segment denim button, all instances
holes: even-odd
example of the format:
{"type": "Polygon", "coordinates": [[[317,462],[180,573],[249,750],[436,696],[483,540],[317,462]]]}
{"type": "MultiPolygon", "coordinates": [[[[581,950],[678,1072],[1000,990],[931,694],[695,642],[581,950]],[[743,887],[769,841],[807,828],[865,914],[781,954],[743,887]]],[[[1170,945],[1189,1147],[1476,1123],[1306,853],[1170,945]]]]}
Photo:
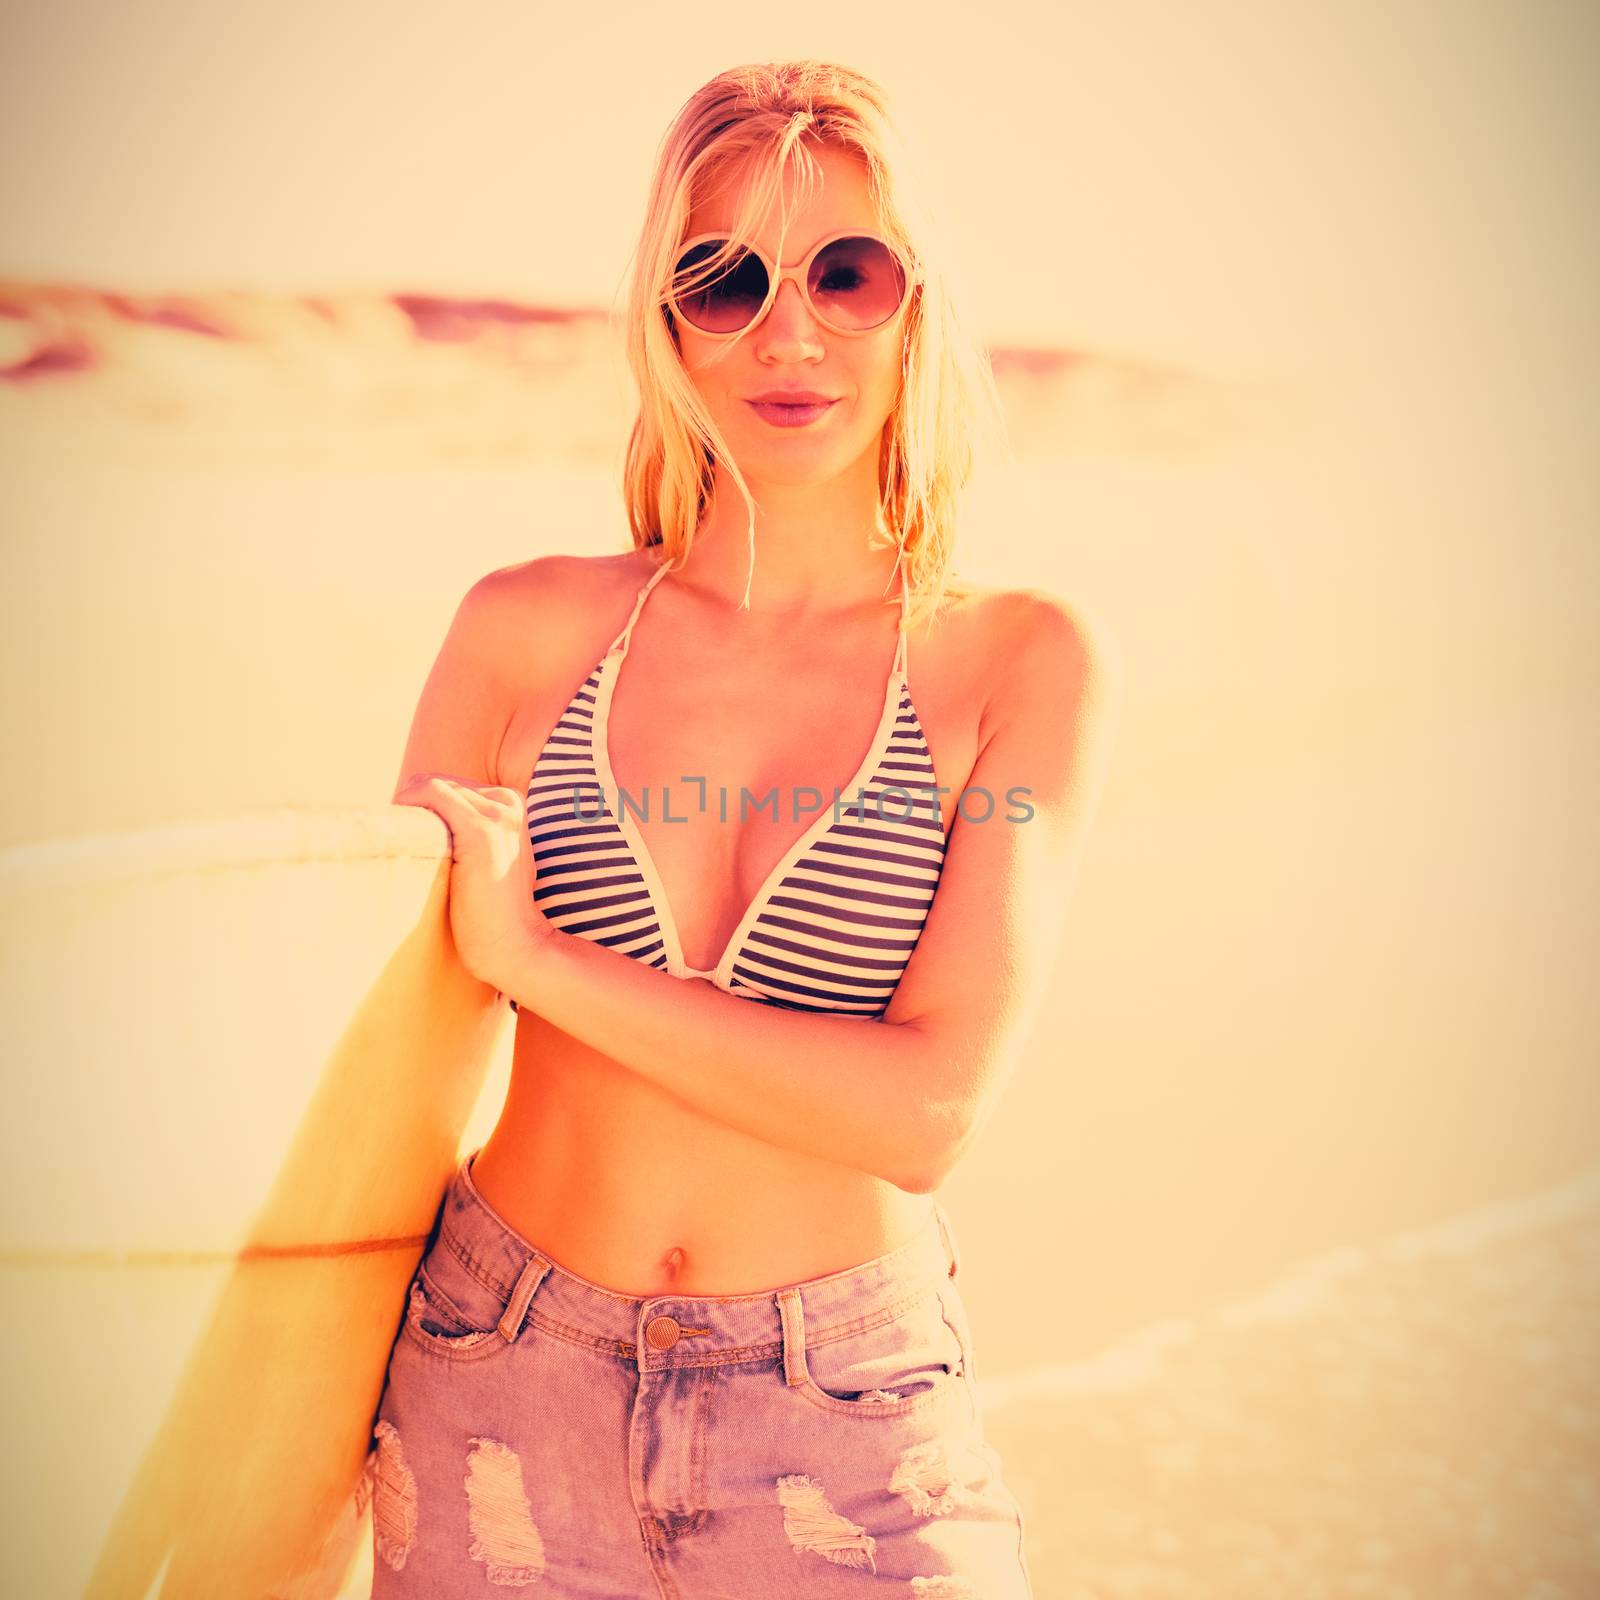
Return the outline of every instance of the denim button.
{"type": "Polygon", "coordinates": [[[681,1329],[676,1319],[666,1314],[653,1318],[647,1325],[645,1331],[646,1341],[654,1348],[660,1350],[670,1349],[679,1340],[681,1329]]]}

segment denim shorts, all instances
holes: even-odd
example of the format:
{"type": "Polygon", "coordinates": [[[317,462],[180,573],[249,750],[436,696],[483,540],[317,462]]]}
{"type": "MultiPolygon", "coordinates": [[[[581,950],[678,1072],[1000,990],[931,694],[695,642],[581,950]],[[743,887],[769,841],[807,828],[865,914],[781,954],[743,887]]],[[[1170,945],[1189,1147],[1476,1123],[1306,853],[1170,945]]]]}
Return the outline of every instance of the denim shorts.
{"type": "Polygon", "coordinates": [[[410,1287],[375,1420],[364,1497],[370,1496],[374,1544],[372,1599],[481,1597],[525,1587],[550,1600],[840,1600],[874,1589],[924,1600],[1031,1600],[1021,1510],[982,1431],[954,1238],[941,1206],[911,1241],[860,1266],[764,1293],[634,1297],[611,1291],[558,1266],[491,1209],[473,1183],[470,1154],[456,1167],[410,1287]]]}

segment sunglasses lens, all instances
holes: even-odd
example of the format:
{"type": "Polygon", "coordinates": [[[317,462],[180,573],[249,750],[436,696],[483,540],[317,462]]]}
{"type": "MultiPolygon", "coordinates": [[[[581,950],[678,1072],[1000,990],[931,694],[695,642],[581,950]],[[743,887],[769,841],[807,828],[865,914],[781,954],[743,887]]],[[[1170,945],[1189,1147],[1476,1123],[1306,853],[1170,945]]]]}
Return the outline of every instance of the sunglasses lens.
{"type": "Polygon", "coordinates": [[[758,256],[741,251],[706,278],[704,265],[721,249],[725,241],[708,240],[692,247],[680,257],[675,268],[678,280],[691,279],[689,286],[677,293],[675,305],[686,320],[703,331],[722,334],[735,332],[750,322],[765,301],[768,285],[767,271],[758,256]]]}
{"type": "MultiPolygon", "coordinates": [[[[889,321],[901,307],[906,291],[905,271],[895,254],[881,239],[861,236],[837,239],[821,250],[811,264],[806,286],[814,308],[826,323],[845,331],[865,331],[889,321]]],[[[691,247],[676,262],[676,282],[686,285],[675,293],[676,310],[693,326],[708,333],[732,334],[747,326],[764,305],[770,283],[760,256],[744,250],[705,278],[706,264],[725,242],[709,239],[691,247]]]]}
{"type": "Polygon", "coordinates": [[[854,331],[872,329],[894,317],[905,295],[905,275],[897,256],[882,241],[867,236],[838,239],[823,249],[811,264],[807,283],[811,298],[821,316],[838,327],[854,331]]]}

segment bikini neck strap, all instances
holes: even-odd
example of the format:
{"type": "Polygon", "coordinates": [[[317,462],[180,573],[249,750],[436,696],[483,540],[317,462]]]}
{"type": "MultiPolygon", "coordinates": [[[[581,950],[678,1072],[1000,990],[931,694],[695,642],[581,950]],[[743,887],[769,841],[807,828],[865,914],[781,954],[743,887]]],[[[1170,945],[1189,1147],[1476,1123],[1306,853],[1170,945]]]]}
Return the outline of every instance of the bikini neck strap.
{"type": "Polygon", "coordinates": [[[655,585],[666,575],[670,568],[666,561],[660,561],[655,572],[640,588],[628,619],[607,653],[625,655],[631,641],[631,633],[647,597],[655,585]]]}

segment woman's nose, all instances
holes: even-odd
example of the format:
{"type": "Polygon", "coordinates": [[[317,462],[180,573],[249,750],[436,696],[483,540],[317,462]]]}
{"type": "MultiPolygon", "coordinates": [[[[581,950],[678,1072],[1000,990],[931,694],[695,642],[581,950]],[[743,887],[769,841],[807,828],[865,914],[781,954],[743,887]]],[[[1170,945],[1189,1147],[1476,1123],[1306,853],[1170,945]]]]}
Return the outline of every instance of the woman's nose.
{"type": "Polygon", "coordinates": [[[817,342],[820,329],[795,280],[790,279],[781,284],[772,304],[768,309],[760,330],[765,340],[800,341],[817,342]]]}

